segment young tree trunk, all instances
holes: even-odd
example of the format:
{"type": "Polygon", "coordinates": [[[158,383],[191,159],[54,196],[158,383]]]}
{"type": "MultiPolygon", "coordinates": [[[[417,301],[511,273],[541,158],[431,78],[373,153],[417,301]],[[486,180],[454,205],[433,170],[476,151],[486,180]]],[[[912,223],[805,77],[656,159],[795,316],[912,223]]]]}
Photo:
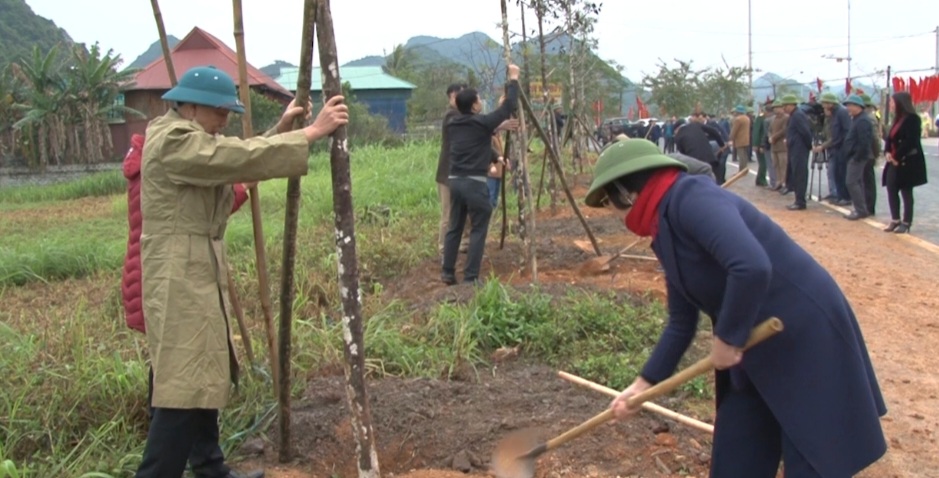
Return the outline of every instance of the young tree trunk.
{"type": "MultiPolygon", "coordinates": [[[[279,373],[278,358],[268,274],[265,242],[263,232],[262,217],[257,185],[249,189],[255,247],[256,264],[261,306],[264,317],[275,398],[279,393],[279,373]]],[[[233,0],[234,34],[236,46],[239,72],[239,91],[241,100],[244,105],[245,111],[242,116],[243,138],[249,138],[253,136],[252,117],[244,35],[242,0],[233,0]]],[[[245,347],[250,347],[250,339],[244,337],[245,347]]],[[[239,317],[239,321],[243,321],[243,317],[239,317]]]]}
{"type": "Polygon", "coordinates": [[[519,1],[518,4],[520,8],[522,33],[522,69],[523,67],[521,86],[526,95],[531,96],[530,83],[530,76],[528,44],[525,15],[526,6],[523,1],[519,1]]]}
{"type": "MultiPolygon", "coordinates": [[[[553,149],[548,150],[553,165],[558,171],[558,178],[572,208],[585,230],[585,232],[590,240],[596,254],[600,257],[601,253],[598,243],[585,218],[578,207],[573,195],[564,178],[560,160],[553,149]]],[[[527,96],[521,95],[520,101],[526,113],[531,116],[535,116],[527,96]]],[[[548,141],[548,136],[537,122],[535,126],[537,132],[544,141],[548,141]]]]}
{"type": "MultiPolygon", "coordinates": [[[[580,106],[578,102],[578,91],[576,71],[576,63],[575,58],[577,49],[573,27],[573,15],[570,3],[565,3],[565,9],[567,28],[567,33],[569,37],[568,59],[569,75],[569,87],[568,92],[570,108],[569,116],[574,116],[578,114],[580,106]]],[[[581,147],[580,134],[576,129],[571,129],[572,137],[572,162],[575,169],[578,168],[582,160],[583,152],[581,147]]],[[[569,130],[572,126],[569,119],[568,126],[569,130]]]]}
{"type": "MultiPolygon", "coordinates": [[[[553,103],[553,99],[549,98],[548,89],[548,81],[546,63],[546,44],[543,32],[545,8],[544,0],[538,0],[536,12],[537,13],[540,55],[540,69],[542,88],[542,98],[546,111],[548,111],[547,120],[549,140],[545,145],[546,149],[550,148],[554,149],[555,156],[559,156],[560,152],[557,127],[552,108],[553,103]]],[[[546,153],[543,168],[547,169],[548,175],[548,188],[550,195],[550,210],[552,215],[557,214],[557,188],[555,176],[555,169],[548,166],[546,153]]]]}
{"type": "MultiPolygon", "coordinates": [[[[278,401],[279,461],[284,464],[291,459],[290,449],[291,435],[291,401],[290,390],[291,382],[290,369],[293,301],[295,296],[294,283],[294,273],[298,216],[300,204],[300,177],[293,177],[288,179],[286,198],[284,236],[280,298],[280,318],[278,332],[278,351],[279,385],[277,395],[278,401]]],[[[303,12],[301,48],[296,95],[296,105],[307,105],[311,88],[313,41],[316,17],[316,0],[305,0],[303,12]]],[[[293,127],[298,130],[303,124],[302,118],[295,118],[293,127]]]]}
{"type": "MultiPolygon", "coordinates": [[[[346,389],[353,433],[356,443],[358,474],[360,478],[380,477],[380,472],[365,379],[365,355],[364,332],[354,225],[354,211],[352,197],[349,153],[346,126],[341,126],[331,136],[331,168],[339,278],[343,315],[342,319],[345,359],[344,369],[347,383],[346,389]]],[[[323,88],[324,100],[342,93],[338,57],[329,0],[319,0],[317,16],[317,37],[319,41],[319,54],[324,83],[323,88]]]]}
{"type": "MultiPolygon", "coordinates": [[[[532,283],[537,283],[537,261],[535,233],[536,226],[534,213],[531,202],[531,189],[527,159],[527,139],[525,127],[525,118],[520,108],[518,108],[518,118],[521,120],[516,139],[513,144],[514,148],[513,154],[517,160],[516,173],[520,179],[518,187],[519,231],[524,244],[526,259],[530,269],[532,283]]],[[[501,0],[502,27],[503,33],[504,52],[506,67],[512,62],[511,47],[509,36],[507,12],[507,0],[501,0]]]]}

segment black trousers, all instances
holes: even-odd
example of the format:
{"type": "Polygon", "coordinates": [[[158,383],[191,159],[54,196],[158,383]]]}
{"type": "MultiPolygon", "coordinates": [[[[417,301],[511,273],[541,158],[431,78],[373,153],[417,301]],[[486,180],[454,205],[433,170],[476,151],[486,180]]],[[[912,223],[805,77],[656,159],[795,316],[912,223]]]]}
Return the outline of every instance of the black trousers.
{"type": "Polygon", "coordinates": [[[449,229],[445,237],[442,270],[442,277],[449,279],[455,279],[455,269],[460,242],[468,215],[471,225],[470,238],[463,278],[463,282],[474,282],[478,279],[491,217],[493,208],[490,202],[487,182],[465,177],[457,177],[449,179],[451,204],[449,224],[449,229]]]}
{"type": "Polygon", "coordinates": [[[892,220],[901,220],[900,211],[900,203],[901,197],[903,204],[903,212],[902,221],[908,224],[912,223],[914,211],[913,188],[900,188],[898,185],[898,173],[897,168],[890,164],[885,166],[885,178],[888,203],[890,210],[892,220]]]}
{"type": "Polygon", "coordinates": [[[808,183],[808,175],[809,157],[808,153],[802,154],[792,154],[790,151],[789,160],[790,188],[794,191],[795,199],[795,204],[802,206],[806,206],[806,198],[808,183]]]}
{"type": "Polygon", "coordinates": [[[710,478],[776,478],[780,460],[784,463],[785,478],[822,478],[798,450],[783,430],[770,409],[751,383],[747,383],[738,390],[732,388],[726,379],[726,391],[722,395],[717,409],[710,474],[710,478]]]}
{"type": "MultiPolygon", "coordinates": [[[[150,407],[150,426],[141,464],[134,478],[177,478],[182,476],[188,461],[195,476],[199,478],[223,478],[228,476],[231,470],[224,464],[224,457],[219,445],[218,410],[206,409],[181,409],[156,408],[150,407]]],[[[151,368],[148,397],[151,404],[153,391],[153,373],[151,368]]]]}
{"type": "Polygon", "coordinates": [[[871,216],[875,214],[877,193],[877,184],[875,170],[875,160],[871,160],[864,172],[864,185],[866,201],[865,201],[868,208],[868,212],[871,216]]]}

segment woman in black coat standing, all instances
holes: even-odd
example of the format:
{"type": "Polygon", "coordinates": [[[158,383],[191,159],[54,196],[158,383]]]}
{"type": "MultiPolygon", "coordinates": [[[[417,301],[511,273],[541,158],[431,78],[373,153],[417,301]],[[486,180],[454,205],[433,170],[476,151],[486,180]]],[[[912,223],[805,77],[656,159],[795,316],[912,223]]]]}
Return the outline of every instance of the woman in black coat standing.
{"type": "Polygon", "coordinates": [[[913,188],[927,183],[925,158],[921,143],[921,133],[922,123],[914,108],[910,94],[906,91],[893,94],[893,102],[895,113],[895,120],[885,140],[885,155],[887,160],[883,174],[883,184],[887,189],[887,196],[892,219],[884,232],[909,233],[913,217],[913,188]],[[903,202],[903,217],[901,222],[900,211],[900,201],[901,197],[903,202]]]}

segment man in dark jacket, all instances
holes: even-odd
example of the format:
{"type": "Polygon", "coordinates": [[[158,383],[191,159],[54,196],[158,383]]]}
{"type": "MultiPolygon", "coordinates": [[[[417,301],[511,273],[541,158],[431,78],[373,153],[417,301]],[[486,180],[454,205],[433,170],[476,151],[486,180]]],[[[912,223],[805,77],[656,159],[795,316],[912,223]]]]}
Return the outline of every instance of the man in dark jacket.
{"type": "Polygon", "coordinates": [[[847,160],[844,155],[843,144],[851,125],[851,119],[846,108],[839,104],[838,97],[833,93],[827,92],[821,95],[820,101],[829,116],[830,126],[828,139],[822,144],[813,148],[813,152],[819,153],[823,151],[827,151],[832,173],[828,176],[834,180],[831,201],[842,206],[851,204],[846,185],[847,160]]]}
{"type": "Polygon", "coordinates": [[[459,245],[467,217],[471,223],[470,239],[463,281],[470,283],[477,283],[492,211],[487,183],[487,177],[490,165],[494,159],[492,152],[492,135],[509,119],[518,103],[518,87],[519,66],[509,65],[509,82],[505,101],[493,112],[486,114],[476,114],[481,104],[478,93],[475,89],[467,88],[459,92],[456,97],[456,106],[459,112],[445,127],[449,137],[450,167],[448,177],[450,192],[450,209],[449,228],[445,238],[442,271],[442,281],[449,285],[456,284],[455,268],[459,245]]]}
{"type": "Polygon", "coordinates": [[[790,186],[795,194],[794,203],[786,207],[790,210],[806,210],[806,199],[808,176],[809,158],[812,147],[813,137],[810,121],[805,113],[798,108],[799,98],[793,94],[787,94],[780,101],[784,110],[789,116],[789,120],[785,139],[788,152],[788,159],[792,178],[790,182],[790,186]]]}
{"type": "Polygon", "coordinates": [[[864,184],[873,181],[866,172],[871,168],[874,159],[873,148],[874,141],[873,132],[873,124],[869,116],[865,111],[864,100],[857,95],[850,95],[843,103],[853,119],[850,129],[844,142],[844,151],[847,161],[846,186],[855,210],[843,217],[849,220],[858,220],[869,216],[870,209],[867,204],[867,190],[873,190],[875,184],[864,184]]]}
{"type": "Polygon", "coordinates": [[[459,115],[455,102],[456,95],[467,86],[463,84],[451,84],[446,91],[449,105],[442,122],[441,133],[441,147],[435,179],[436,180],[441,210],[438,241],[438,253],[442,253],[449,224],[450,210],[450,195],[448,179],[450,164],[449,153],[450,142],[447,129],[448,123],[455,117],[459,115]]]}
{"type": "Polygon", "coordinates": [[[722,148],[725,144],[724,138],[719,130],[704,124],[706,116],[702,113],[695,113],[691,122],[686,123],[680,118],[676,123],[674,143],[678,152],[704,162],[711,166],[719,184],[723,184],[723,176],[718,173],[720,165],[710,142],[714,141],[722,148]]]}

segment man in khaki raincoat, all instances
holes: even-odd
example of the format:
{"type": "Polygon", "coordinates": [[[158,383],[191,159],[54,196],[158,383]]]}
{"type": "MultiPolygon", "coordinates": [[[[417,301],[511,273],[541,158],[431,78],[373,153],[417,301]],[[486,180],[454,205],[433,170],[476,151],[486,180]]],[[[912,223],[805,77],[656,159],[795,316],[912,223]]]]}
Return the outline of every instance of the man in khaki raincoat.
{"type": "MultiPolygon", "coordinates": [[[[231,185],[307,174],[309,144],[330,134],[337,127],[348,122],[348,112],[339,95],[328,101],[311,126],[289,132],[292,119],[310,110],[290,104],[277,126],[263,136],[245,140],[220,136],[231,111],[244,112],[231,77],[212,67],[196,67],[186,72],[177,85],[162,97],[173,104],[173,110],[149,123],[143,150],[141,185],[142,236],[141,247],[143,306],[153,376],[152,417],[146,446],[136,478],[180,478],[188,461],[198,478],[241,478],[227,467],[219,445],[218,410],[227,404],[232,383],[237,381],[238,367],[232,345],[228,319],[227,270],[223,237],[234,197],[231,185]]],[[[264,473],[254,473],[246,477],[261,478],[264,473]]]]}

